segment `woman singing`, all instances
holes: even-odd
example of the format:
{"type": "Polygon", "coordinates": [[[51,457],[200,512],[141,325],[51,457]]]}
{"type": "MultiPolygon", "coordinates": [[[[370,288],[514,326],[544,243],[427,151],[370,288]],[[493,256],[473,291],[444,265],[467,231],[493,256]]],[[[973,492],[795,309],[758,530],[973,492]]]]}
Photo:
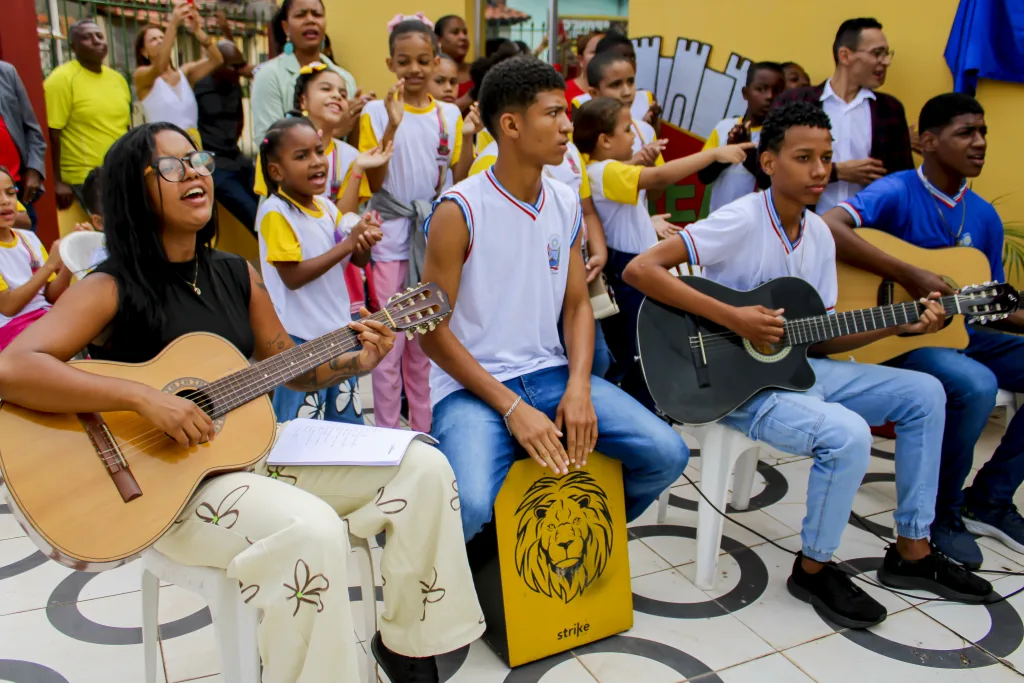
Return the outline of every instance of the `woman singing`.
{"type": "MultiPolygon", "coordinates": [[[[348,598],[346,517],[351,533],[367,538],[386,529],[388,545],[382,557],[386,610],[370,646],[391,681],[438,681],[434,655],[457,649],[478,638],[485,629],[466,557],[452,471],[440,451],[415,441],[398,467],[298,467],[269,470],[262,461],[253,472],[227,473],[206,481],[156,548],[178,563],[223,568],[238,584],[247,602],[263,611],[259,637],[264,683],[357,681],[357,659],[348,598]],[[445,588],[440,604],[426,604],[420,584],[445,588]],[[226,501],[235,513],[229,521],[215,513],[226,501]]],[[[212,250],[213,157],[195,148],[183,129],[159,122],[136,128],[119,140],[107,154],[103,177],[103,206],[110,259],[66,292],[51,310],[0,353],[0,394],[7,401],[40,411],[65,413],[135,411],[186,448],[213,438],[213,422],[195,403],[135,382],[92,375],[64,363],[89,343],[93,358],[136,363],[150,360],[178,336],[199,331],[221,335],[247,356],[262,360],[294,346],[277,316],[261,278],[239,257],[212,250]]],[[[353,325],[363,345],[291,381],[289,388],[309,392],[370,371],[392,347],[395,334],[382,324],[367,319],[353,325]]]]}

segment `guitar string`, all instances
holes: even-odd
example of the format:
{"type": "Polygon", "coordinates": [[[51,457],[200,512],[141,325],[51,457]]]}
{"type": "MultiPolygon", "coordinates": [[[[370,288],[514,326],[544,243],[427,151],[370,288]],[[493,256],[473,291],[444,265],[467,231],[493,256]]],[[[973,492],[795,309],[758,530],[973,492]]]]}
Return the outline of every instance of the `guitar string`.
{"type": "MultiPolygon", "coordinates": [[[[146,446],[156,443],[162,438],[167,437],[166,433],[159,429],[155,428],[142,433],[112,448],[97,452],[106,464],[117,464],[118,451],[127,462],[130,456],[136,456],[146,446]],[[146,440],[140,442],[139,439],[149,436],[146,440]]],[[[229,403],[243,395],[246,388],[251,391],[251,386],[245,387],[239,384],[240,380],[234,379],[230,381],[237,386],[224,385],[224,388],[231,390],[227,393],[216,392],[216,396],[212,397],[208,394],[204,394],[205,401],[194,402],[205,412],[207,408],[214,407],[218,401],[229,403]]],[[[291,368],[283,368],[260,379],[275,382],[286,376],[291,368]]],[[[342,349],[339,355],[346,353],[361,344],[346,342],[341,343],[342,349]]],[[[236,408],[267,393],[263,392],[252,396],[240,404],[236,408]]],[[[314,349],[319,344],[324,343],[322,338],[308,342],[314,349]]],[[[254,365],[226,377],[231,377],[248,371],[258,366],[254,365]]],[[[373,315],[368,319],[373,319],[380,315],[383,311],[373,315]]],[[[282,354],[277,354],[265,360],[270,360],[282,354]]],[[[328,349],[322,349],[317,353],[323,353],[328,349]]],[[[377,321],[383,321],[386,317],[382,317],[377,321]]],[[[336,356],[322,362],[327,362],[336,356]]]]}
{"type": "MultiPolygon", "coordinates": [[[[246,373],[264,362],[270,361],[281,356],[281,354],[290,352],[295,346],[288,349],[257,363],[210,382],[205,387],[201,387],[196,391],[201,392],[209,386],[222,382],[221,388],[233,390],[223,394],[211,397],[209,392],[202,393],[205,404],[199,401],[194,403],[204,410],[213,406],[217,400],[222,400],[226,398],[235,398],[245,389],[244,380],[238,378],[238,376],[246,373]]],[[[153,424],[148,420],[140,416],[136,416],[120,427],[121,430],[130,425],[134,426],[143,423],[153,424]]],[[[153,432],[151,428],[125,439],[124,444],[130,444],[135,440],[153,432]]],[[[373,320],[379,316],[381,312],[371,315],[368,319],[373,320]]],[[[321,342],[320,337],[307,343],[321,342]]],[[[379,318],[377,322],[382,322],[387,318],[379,318]]],[[[346,349],[340,353],[346,353],[346,349]]]]}

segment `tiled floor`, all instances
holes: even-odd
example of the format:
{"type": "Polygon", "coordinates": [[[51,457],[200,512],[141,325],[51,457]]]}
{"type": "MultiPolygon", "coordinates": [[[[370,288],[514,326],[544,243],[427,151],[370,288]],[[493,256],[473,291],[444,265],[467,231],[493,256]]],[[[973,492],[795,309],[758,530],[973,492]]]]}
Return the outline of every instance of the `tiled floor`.
{"type": "MultiPolygon", "coordinates": [[[[731,514],[724,534],[751,550],[722,555],[716,589],[703,592],[692,583],[695,541],[658,531],[653,507],[630,527],[648,527],[641,537],[631,533],[629,551],[634,595],[648,600],[636,600],[635,625],[628,633],[510,672],[482,641],[443,659],[441,679],[458,683],[542,682],[547,683],[676,683],[682,681],[738,683],[836,683],[868,681],[1021,681],[1024,668],[1024,593],[989,608],[920,601],[869,588],[890,610],[886,622],[867,632],[836,631],[808,606],[791,598],[784,587],[793,557],[736,525],[738,521],[773,539],[788,550],[798,549],[809,460],[796,458],[762,461],[750,511],[731,514]],[[778,501],[760,508],[759,500],[778,501]]],[[[19,683],[136,683],[143,680],[140,623],[140,574],[137,563],[99,575],[78,574],[43,559],[8,514],[0,514],[0,681],[19,683]]],[[[159,682],[222,681],[217,648],[200,599],[175,586],[161,588],[160,616],[163,627],[178,620],[175,636],[162,640],[159,682]]],[[[893,482],[864,483],[857,497],[855,511],[884,528],[891,528],[895,497],[893,482]]],[[[880,557],[883,541],[851,524],[836,556],[847,561],[880,557]]],[[[1024,558],[994,541],[983,540],[986,568],[1024,573],[1024,558]]],[[[1001,421],[993,420],[977,450],[978,464],[990,455],[1003,431],[1001,421]]],[[[869,471],[892,474],[891,442],[879,442],[869,471]]],[[[697,513],[683,506],[671,507],[665,527],[695,527],[697,513]]],[[[1006,595],[1024,586],[1024,576],[993,576],[997,590],[1006,595]]],[[[672,492],[685,502],[698,500],[692,486],[682,479],[672,492]]],[[[701,459],[693,459],[687,475],[699,483],[701,459]]],[[[358,613],[356,641],[367,639],[358,613]]],[[[355,573],[349,585],[359,585],[355,573]]]]}

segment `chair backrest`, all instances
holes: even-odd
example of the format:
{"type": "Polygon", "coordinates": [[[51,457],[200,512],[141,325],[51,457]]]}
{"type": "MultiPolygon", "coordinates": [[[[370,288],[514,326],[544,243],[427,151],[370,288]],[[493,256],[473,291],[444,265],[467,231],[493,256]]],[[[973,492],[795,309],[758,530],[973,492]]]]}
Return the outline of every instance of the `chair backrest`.
{"type": "Polygon", "coordinates": [[[63,262],[72,272],[80,280],[106,259],[105,236],[102,232],[89,232],[84,231],[71,233],[60,241],[60,254],[63,262]]]}

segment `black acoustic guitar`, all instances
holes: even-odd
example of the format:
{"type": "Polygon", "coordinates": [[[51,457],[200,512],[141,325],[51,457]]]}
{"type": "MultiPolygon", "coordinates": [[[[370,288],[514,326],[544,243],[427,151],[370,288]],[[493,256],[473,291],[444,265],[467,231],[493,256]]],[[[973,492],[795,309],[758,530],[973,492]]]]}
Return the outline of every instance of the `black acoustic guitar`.
{"type": "MultiPolygon", "coordinates": [[[[658,407],[672,419],[685,424],[705,424],[724,417],[760,390],[770,388],[806,392],[816,380],[807,358],[808,347],[834,338],[917,322],[923,306],[913,302],[828,314],[816,290],[804,280],[790,276],[772,280],[748,292],[739,292],[702,277],[684,276],[679,278],[695,290],[735,307],[762,305],[770,309],[785,309],[783,339],[777,344],[761,348],[719,324],[648,298],[640,306],[637,335],[640,361],[648,387],[658,407]]],[[[959,293],[939,299],[947,316],[968,315],[973,323],[984,323],[1004,318],[1018,309],[1018,292],[1008,284],[987,283],[963,288],[959,293]]]]}

